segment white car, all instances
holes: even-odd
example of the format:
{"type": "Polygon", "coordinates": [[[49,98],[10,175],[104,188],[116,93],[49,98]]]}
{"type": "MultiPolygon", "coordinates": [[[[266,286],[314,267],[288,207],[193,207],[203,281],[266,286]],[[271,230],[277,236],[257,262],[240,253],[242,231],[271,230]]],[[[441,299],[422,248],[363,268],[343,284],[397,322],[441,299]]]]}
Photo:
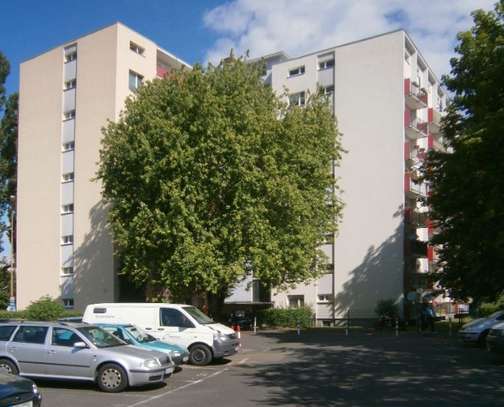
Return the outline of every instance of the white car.
{"type": "Polygon", "coordinates": [[[469,323],[464,325],[458,333],[459,337],[465,342],[470,342],[477,343],[481,346],[485,346],[486,338],[492,327],[497,324],[504,321],[504,311],[498,311],[485,318],[482,318],[474,320],[469,323]]]}
{"type": "Polygon", "coordinates": [[[103,303],[87,305],[82,321],[91,324],[132,324],[138,326],[158,340],[171,344],[179,345],[189,350],[189,361],[196,365],[205,365],[216,359],[235,354],[239,347],[239,340],[235,332],[230,328],[214,321],[193,305],[158,303],[103,303]]]}

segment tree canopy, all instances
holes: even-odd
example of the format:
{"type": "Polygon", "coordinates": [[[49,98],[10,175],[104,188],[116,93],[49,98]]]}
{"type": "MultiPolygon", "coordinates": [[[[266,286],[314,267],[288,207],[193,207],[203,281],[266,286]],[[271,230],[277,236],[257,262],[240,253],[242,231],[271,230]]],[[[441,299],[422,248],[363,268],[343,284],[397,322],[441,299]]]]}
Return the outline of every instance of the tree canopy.
{"type": "Polygon", "coordinates": [[[504,0],[495,4],[495,11],[486,12],[481,10],[473,12],[474,25],[470,30],[458,34],[458,43],[455,50],[458,55],[451,60],[451,75],[444,78],[444,83],[453,96],[446,116],[443,121],[444,138],[450,152],[432,152],[425,167],[427,180],[433,184],[433,192],[429,201],[439,230],[432,241],[439,249],[439,259],[441,282],[444,286],[452,289],[453,295],[464,298],[471,297],[477,301],[494,299],[504,291],[504,67],[504,0]]]}
{"type": "Polygon", "coordinates": [[[318,248],[323,242],[325,235],[336,230],[342,205],[337,196],[338,188],[332,173],[333,164],[339,163],[341,153],[340,140],[335,121],[323,96],[313,95],[304,108],[286,106],[261,79],[262,66],[230,58],[218,66],[200,67],[172,72],[164,78],[145,83],[127,102],[120,120],[109,123],[104,132],[98,177],[102,181],[104,198],[110,205],[109,217],[122,274],[133,282],[155,287],[154,293],[168,289],[172,298],[186,299],[190,293],[223,294],[250,271],[265,284],[280,286],[305,281],[324,271],[324,258],[318,248]]]}

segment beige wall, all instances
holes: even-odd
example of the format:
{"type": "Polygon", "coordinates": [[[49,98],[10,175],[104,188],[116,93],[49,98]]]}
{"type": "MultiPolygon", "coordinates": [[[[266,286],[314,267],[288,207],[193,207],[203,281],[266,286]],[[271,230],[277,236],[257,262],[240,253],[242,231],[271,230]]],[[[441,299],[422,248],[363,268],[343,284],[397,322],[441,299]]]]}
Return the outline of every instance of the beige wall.
{"type": "Polygon", "coordinates": [[[57,49],[22,64],[20,68],[20,90],[17,217],[17,299],[19,308],[24,308],[33,300],[45,295],[59,296],[60,245],[60,208],[61,148],[60,144],[62,115],[63,56],[61,49],[57,49]]]}

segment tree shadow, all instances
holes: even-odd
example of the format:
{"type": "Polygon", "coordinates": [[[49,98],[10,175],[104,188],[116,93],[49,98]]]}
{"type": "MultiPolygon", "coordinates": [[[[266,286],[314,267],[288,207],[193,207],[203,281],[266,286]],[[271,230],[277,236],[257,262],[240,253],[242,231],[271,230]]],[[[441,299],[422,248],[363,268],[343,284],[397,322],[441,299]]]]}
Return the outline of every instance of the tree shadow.
{"type": "Polygon", "coordinates": [[[331,332],[318,333],[295,338],[290,334],[266,334],[278,342],[269,351],[287,354],[288,358],[277,362],[257,365],[252,368],[241,365],[239,374],[249,386],[265,388],[266,392],[256,392],[266,396],[252,401],[257,405],[281,406],[285,405],[308,406],[431,406],[435,405],[450,406],[497,406],[502,404],[504,389],[500,384],[504,378],[503,367],[495,363],[487,353],[474,349],[468,351],[452,341],[438,338],[427,338],[416,335],[391,336],[359,335],[346,337],[342,335],[336,336],[331,332]]]}
{"type": "MultiPolygon", "coordinates": [[[[334,305],[336,315],[344,316],[349,312],[351,318],[376,318],[374,311],[378,300],[389,299],[400,300],[404,289],[403,277],[404,273],[404,259],[403,255],[404,241],[404,222],[401,221],[392,234],[378,246],[370,246],[360,265],[350,272],[350,278],[343,285],[342,290],[336,293],[334,305]]],[[[393,215],[394,218],[403,217],[402,205],[393,215]]]]}

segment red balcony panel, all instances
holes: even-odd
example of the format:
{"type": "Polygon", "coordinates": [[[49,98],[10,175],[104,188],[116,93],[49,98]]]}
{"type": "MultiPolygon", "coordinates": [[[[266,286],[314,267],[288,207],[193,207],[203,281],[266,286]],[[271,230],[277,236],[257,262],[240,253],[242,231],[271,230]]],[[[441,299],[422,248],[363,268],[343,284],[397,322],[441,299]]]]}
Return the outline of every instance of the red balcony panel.
{"type": "Polygon", "coordinates": [[[410,142],[406,141],[404,144],[404,159],[407,160],[410,158],[410,142]]]}
{"type": "Polygon", "coordinates": [[[433,112],[433,108],[429,108],[428,111],[428,122],[431,123],[433,122],[434,115],[433,112]]]}
{"type": "Polygon", "coordinates": [[[405,192],[409,192],[410,190],[410,185],[411,177],[409,173],[406,173],[404,176],[404,190],[405,192]]]}
{"type": "Polygon", "coordinates": [[[434,138],[432,134],[429,134],[428,137],[428,148],[429,150],[433,149],[434,143],[434,138]]]}
{"type": "Polygon", "coordinates": [[[411,80],[409,79],[405,79],[404,82],[404,93],[405,95],[409,95],[411,86],[411,80]]]}
{"type": "Polygon", "coordinates": [[[404,123],[405,127],[408,127],[411,121],[411,113],[409,109],[407,107],[404,112],[404,123]]]}
{"type": "Polygon", "coordinates": [[[168,69],[160,66],[157,66],[157,76],[158,76],[162,78],[168,73],[168,69]]]}
{"type": "Polygon", "coordinates": [[[433,261],[434,257],[434,247],[429,245],[428,247],[427,245],[427,254],[428,260],[429,262],[433,261]]]}
{"type": "Polygon", "coordinates": [[[412,208],[405,208],[404,211],[404,218],[406,222],[409,222],[411,219],[412,208]]]}

